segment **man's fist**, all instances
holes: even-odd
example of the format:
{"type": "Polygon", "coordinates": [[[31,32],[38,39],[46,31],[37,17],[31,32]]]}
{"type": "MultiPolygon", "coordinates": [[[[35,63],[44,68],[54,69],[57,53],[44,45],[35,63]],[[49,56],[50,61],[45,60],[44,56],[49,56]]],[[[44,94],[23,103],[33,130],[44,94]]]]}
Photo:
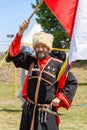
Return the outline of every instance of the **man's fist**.
{"type": "Polygon", "coordinates": [[[19,25],[19,30],[18,35],[23,35],[24,31],[27,29],[30,22],[29,20],[25,20],[24,22],[19,25]]]}

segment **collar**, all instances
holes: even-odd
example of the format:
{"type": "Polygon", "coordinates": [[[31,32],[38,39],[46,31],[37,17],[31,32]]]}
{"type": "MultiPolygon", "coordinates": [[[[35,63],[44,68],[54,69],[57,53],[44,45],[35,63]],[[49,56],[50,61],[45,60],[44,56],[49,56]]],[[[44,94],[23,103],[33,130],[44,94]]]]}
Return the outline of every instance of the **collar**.
{"type": "Polygon", "coordinates": [[[38,61],[38,65],[41,70],[45,67],[46,64],[51,57],[49,56],[48,56],[45,58],[40,60],[39,58],[38,61]]]}

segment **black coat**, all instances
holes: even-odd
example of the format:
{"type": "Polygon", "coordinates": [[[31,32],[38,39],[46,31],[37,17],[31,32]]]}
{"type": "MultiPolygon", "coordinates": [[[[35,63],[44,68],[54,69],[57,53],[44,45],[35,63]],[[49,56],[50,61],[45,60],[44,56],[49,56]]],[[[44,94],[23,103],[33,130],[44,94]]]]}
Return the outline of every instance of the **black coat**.
{"type": "MultiPolygon", "coordinates": [[[[56,93],[56,89],[58,94],[58,89],[60,94],[60,92],[60,89],[58,85],[58,83],[56,83],[53,85],[52,85],[56,80],[58,74],[60,70],[62,65],[61,61],[57,59],[51,58],[44,68],[45,69],[41,70],[40,69],[38,65],[37,59],[31,56],[26,53],[21,51],[16,57],[11,57],[9,54],[6,59],[8,62],[11,61],[13,62],[16,67],[21,67],[27,70],[29,70],[31,63],[34,63],[34,65],[31,72],[30,77],[29,75],[28,86],[27,93],[30,100],[31,100],[37,104],[50,104],[52,100],[55,97],[56,93]]],[[[31,103],[25,103],[22,115],[21,123],[20,128],[20,130],[30,130],[31,124],[34,115],[34,130],[54,130],[52,129],[58,130],[58,125],[56,122],[56,116],[48,114],[47,114],[46,118],[46,122],[45,123],[44,118],[42,122],[41,121],[41,112],[40,115],[40,121],[38,118],[39,113],[38,109],[39,109],[38,107],[31,103]]],[[[74,96],[77,88],[77,81],[73,74],[70,72],[69,72],[64,89],[62,91],[61,89],[61,93],[63,93],[64,97],[69,103],[72,102],[74,96]]],[[[65,106],[67,108],[65,102],[62,102],[63,105],[61,106],[65,106]]],[[[54,107],[51,109],[54,111],[56,111],[54,107]]],[[[42,116],[45,117],[45,115],[42,116]]]]}

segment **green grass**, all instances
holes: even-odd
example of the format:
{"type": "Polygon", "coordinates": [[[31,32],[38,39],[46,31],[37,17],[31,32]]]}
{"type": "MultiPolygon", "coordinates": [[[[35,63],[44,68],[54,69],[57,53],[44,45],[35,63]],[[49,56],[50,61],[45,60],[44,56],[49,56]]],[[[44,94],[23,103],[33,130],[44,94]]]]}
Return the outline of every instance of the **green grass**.
{"type": "Polygon", "coordinates": [[[68,110],[62,109],[64,108],[60,109],[59,113],[60,112],[62,115],[60,117],[61,119],[60,130],[87,130],[87,86],[84,85],[83,87],[83,85],[81,86],[82,85],[78,86],[77,92],[75,97],[72,103],[72,105],[70,109],[68,110]]]}
{"type": "MultiPolygon", "coordinates": [[[[14,94],[14,89],[13,85],[1,83],[0,81],[0,130],[19,130],[20,121],[21,117],[21,112],[22,108],[21,107],[22,103],[21,102],[14,94]]],[[[72,104],[71,108],[68,110],[66,110],[62,108],[59,110],[61,121],[60,126],[60,130],[87,130],[87,86],[85,85],[79,85],[77,92],[72,104]]]]}
{"type": "Polygon", "coordinates": [[[14,89],[12,84],[12,86],[10,85],[4,84],[4,86],[1,82],[0,84],[0,130],[18,130],[19,128],[20,121],[21,115],[21,103],[19,99],[14,95],[14,89]]]}

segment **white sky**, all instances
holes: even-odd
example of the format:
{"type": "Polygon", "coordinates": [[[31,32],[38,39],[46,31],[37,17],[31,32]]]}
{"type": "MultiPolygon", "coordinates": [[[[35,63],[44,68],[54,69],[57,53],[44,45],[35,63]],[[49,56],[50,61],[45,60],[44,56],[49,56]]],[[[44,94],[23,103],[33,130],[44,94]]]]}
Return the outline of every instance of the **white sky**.
{"type": "MultiPolygon", "coordinates": [[[[11,38],[7,38],[7,34],[14,34],[14,36],[17,32],[19,28],[19,24],[21,23],[30,16],[33,10],[31,6],[31,3],[35,3],[35,0],[0,0],[0,52],[6,50],[11,42],[12,39],[11,38]]],[[[25,32],[25,36],[27,32],[28,30],[29,32],[29,30],[32,26],[34,24],[35,18],[35,14],[31,20],[29,29],[25,32]]]]}

